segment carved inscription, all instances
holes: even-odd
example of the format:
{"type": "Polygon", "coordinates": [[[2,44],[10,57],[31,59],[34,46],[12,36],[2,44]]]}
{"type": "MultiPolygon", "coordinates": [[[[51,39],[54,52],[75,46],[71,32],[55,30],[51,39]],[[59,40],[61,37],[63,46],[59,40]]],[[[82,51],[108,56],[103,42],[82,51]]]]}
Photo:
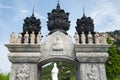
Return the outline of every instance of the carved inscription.
{"type": "Polygon", "coordinates": [[[49,54],[54,55],[63,55],[63,51],[53,51],[49,54]]]}

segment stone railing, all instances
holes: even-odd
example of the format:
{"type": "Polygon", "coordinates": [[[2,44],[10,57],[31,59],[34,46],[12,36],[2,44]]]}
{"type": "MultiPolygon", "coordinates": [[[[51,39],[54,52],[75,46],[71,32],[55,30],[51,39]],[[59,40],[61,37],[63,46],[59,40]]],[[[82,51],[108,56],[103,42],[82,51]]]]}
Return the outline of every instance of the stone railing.
{"type": "Polygon", "coordinates": [[[10,44],[40,44],[41,42],[41,32],[37,33],[39,34],[34,34],[34,30],[31,34],[28,34],[27,30],[25,34],[23,34],[20,32],[19,32],[17,37],[16,38],[14,32],[11,33],[10,38],[10,44]]]}
{"type": "Polygon", "coordinates": [[[91,32],[89,32],[86,36],[86,33],[85,35],[83,31],[80,35],[76,32],[74,37],[75,39],[75,43],[78,44],[107,44],[106,39],[107,41],[107,33],[101,33],[101,34],[96,32],[95,34],[91,34],[91,32]]]}

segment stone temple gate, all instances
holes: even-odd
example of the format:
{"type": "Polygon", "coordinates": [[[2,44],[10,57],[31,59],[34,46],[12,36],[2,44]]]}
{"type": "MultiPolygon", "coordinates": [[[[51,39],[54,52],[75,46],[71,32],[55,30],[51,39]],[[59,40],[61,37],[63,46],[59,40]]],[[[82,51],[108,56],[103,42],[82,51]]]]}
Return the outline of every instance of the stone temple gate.
{"type": "Polygon", "coordinates": [[[40,20],[38,19],[34,16],[34,11],[31,17],[27,17],[24,21],[23,28],[23,32],[18,34],[17,38],[16,39],[14,34],[13,32],[10,36],[10,43],[5,45],[9,49],[8,57],[11,62],[12,62],[10,76],[10,80],[41,80],[41,77],[42,65],[52,61],[64,61],[72,63],[76,68],[76,80],[107,80],[106,77],[106,73],[104,63],[107,61],[108,57],[107,48],[108,50],[109,45],[107,45],[106,40],[107,37],[105,33],[100,34],[96,32],[94,32],[94,26],[93,21],[90,17],[86,17],[84,13],[82,19],[77,19],[76,25],[77,24],[76,28],[75,39],[75,43],[72,42],[71,37],[68,35],[67,30],[68,32],[70,26],[70,22],[68,19],[69,13],[64,13],[66,12],[62,9],[61,9],[59,4],[58,2],[56,9],[53,9],[51,13],[48,13],[48,19],[47,24],[49,32],[49,33],[44,42],[41,42],[41,37],[42,39],[41,32],[41,28],[40,24],[41,24],[40,20]]]}

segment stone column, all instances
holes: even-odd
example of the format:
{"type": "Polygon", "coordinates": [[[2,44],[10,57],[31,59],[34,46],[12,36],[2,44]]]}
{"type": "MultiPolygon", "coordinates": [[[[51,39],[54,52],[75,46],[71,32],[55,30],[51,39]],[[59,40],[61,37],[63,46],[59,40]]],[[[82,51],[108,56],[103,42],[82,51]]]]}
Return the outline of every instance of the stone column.
{"type": "Polygon", "coordinates": [[[78,71],[77,74],[78,72],[77,77],[78,75],[77,80],[107,80],[106,76],[105,65],[104,65],[107,60],[109,55],[108,56],[107,50],[109,46],[110,45],[75,45],[75,48],[76,56],[79,62],[79,66],[77,68],[78,71]]]}
{"type": "Polygon", "coordinates": [[[7,46],[9,51],[11,52],[9,54],[8,52],[8,57],[11,62],[12,62],[10,76],[10,80],[41,80],[40,78],[41,70],[40,72],[40,67],[38,65],[38,61],[39,61],[41,56],[40,49],[40,45],[34,44],[35,45],[28,44],[30,45],[26,44],[27,45],[23,44],[16,44],[14,45],[8,44],[5,46],[7,46]]]}
{"type": "Polygon", "coordinates": [[[75,74],[76,80],[80,80],[80,64],[78,63],[75,68],[75,74]]]}

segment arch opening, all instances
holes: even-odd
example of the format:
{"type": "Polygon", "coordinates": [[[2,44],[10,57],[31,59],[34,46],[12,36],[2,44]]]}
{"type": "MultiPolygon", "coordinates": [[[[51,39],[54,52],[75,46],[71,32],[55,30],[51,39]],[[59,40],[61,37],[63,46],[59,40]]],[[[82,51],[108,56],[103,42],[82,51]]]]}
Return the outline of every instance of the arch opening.
{"type": "Polygon", "coordinates": [[[76,70],[77,64],[76,63],[78,62],[71,62],[71,60],[67,60],[57,59],[48,59],[47,62],[45,60],[44,64],[40,65],[39,63],[39,65],[41,68],[41,76],[42,80],[52,80],[52,76],[50,75],[52,75],[51,71],[53,68],[53,64],[56,63],[59,70],[58,73],[58,79],[61,80],[77,80],[76,77],[76,70]]]}

